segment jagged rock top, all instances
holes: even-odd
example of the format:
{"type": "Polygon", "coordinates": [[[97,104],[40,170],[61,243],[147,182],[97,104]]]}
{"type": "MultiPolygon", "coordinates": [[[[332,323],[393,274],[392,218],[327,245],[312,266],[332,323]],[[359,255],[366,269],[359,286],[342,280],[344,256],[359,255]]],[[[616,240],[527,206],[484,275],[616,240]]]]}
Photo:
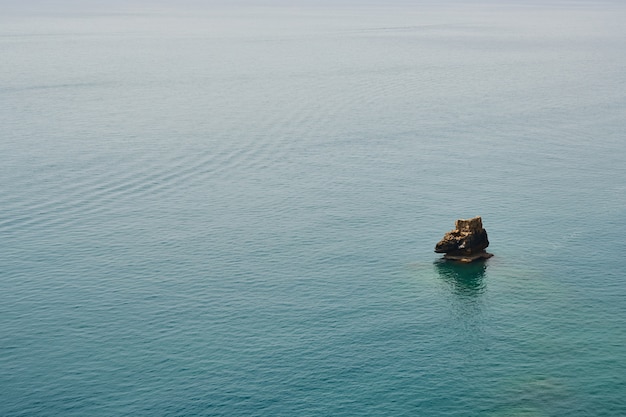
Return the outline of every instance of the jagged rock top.
{"type": "Polygon", "coordinates": [[[461,232],[465,232],[469,233],[476,232],[483,230],[482,219],[480,216],[469,219],[462,219],[456,220],[455,225],[457,231],[461,232]]]}

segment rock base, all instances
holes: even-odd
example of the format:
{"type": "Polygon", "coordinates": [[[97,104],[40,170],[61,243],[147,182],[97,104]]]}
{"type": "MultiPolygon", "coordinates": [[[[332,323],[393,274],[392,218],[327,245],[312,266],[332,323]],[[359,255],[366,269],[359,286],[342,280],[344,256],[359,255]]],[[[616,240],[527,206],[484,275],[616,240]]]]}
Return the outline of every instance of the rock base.
{"type": "Polygon", "coordinates": [[[493,257],[494,255],[490,253],[484,251],[482,252],[476,253],[468,255],[462,255],[444,254],[443,259],[466,263],[472,262],[481,259],[487,259],[493,257]]]}

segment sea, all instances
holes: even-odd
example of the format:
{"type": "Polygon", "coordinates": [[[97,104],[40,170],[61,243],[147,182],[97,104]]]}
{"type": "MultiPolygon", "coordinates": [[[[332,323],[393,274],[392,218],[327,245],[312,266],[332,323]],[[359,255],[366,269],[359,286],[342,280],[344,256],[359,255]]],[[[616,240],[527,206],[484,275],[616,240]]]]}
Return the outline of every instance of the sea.
{"type": "Polygon", "coordinates": [[[0,416],[19,416],[626,416],[626,4],[599,1],[329,2],[238,3],[38,2],[0,3],[0,416]],[[458,218],[482,217],[494,258],[470,264],[445,263],[433,248],[458,218]]]}

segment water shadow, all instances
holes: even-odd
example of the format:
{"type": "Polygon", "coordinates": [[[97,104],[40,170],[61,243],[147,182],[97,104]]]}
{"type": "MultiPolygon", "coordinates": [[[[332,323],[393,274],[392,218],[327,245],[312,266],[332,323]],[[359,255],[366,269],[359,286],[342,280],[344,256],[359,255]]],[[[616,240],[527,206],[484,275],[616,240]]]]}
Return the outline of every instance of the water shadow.
{"type": "Polygon", "coordinates": [[[455,294],[466,297],[476,297],[485,291],[485,284],[484,279],[487,267],[487,260],[479,260],[469,263],[460,263],[455,261],[441,260],[434,262],[435,268],[441,279],[449,285],[455,294]]]}

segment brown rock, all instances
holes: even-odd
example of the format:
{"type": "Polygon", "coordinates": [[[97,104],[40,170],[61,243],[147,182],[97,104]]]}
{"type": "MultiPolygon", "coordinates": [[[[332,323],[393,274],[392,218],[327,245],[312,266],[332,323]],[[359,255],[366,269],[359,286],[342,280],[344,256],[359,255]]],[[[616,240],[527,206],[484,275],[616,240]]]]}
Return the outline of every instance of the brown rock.
{"type": "Polygon", "coordinates": [[[489,245],[487,233],[482,224],[482,220],[480,216],[469,219],[460,219],[455,222],[456,229],[446,233],[441,241],[436,244],[435,253],[445,253],[444,258],[464,262],[470,262],[479,259],[494,256],[484,251],[489,245]]]}

